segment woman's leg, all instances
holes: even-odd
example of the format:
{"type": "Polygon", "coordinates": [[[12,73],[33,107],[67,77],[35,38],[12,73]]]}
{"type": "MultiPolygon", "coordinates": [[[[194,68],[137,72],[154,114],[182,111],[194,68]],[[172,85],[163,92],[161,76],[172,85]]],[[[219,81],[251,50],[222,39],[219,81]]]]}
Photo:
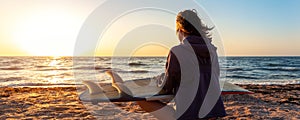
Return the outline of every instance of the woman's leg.
{"type": "Polygon", "coordinates": [[[165,104],[159,101],[137,101],[136,103],[144,110],[147,112],[151,113],[153,115],[160,120],[175,120],[175,111],[172,107],[165,104]]]}

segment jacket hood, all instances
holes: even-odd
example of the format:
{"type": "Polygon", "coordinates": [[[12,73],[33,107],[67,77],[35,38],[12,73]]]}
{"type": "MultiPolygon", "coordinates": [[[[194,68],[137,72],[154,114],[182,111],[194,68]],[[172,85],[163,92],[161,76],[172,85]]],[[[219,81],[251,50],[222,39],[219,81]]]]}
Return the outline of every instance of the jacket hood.
{"type": "Polygon", "coordinates": [[[206,40],[201,37],[197,36],[189,36],[185,38],[181,44],[185,49],[186,47],[188,51],[189,50],[189,51],[197,53],[198,56],[207,57],[209,57],[211,53],[216,53],[217,48],[212,44],[210,40],[206,39],[206,40]],[[194,49],[190,49],[189,45],[190,46],[194,49]],[[192,50],[194,51],[191,51],[192,50]]]}

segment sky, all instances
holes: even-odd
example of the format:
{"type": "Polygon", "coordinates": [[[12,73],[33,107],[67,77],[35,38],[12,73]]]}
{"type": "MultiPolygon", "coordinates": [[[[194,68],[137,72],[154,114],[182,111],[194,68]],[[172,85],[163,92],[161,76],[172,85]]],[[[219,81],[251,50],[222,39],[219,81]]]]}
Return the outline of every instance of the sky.
{"type": "MultiPolygon", "coordinates": [[[[300,21],[300,0],[196,0],[209,17],[215,28],[214,31],[218,33],[214,41],[222,54],[228,56],[300,56],[300,21]]],[[[31,56],[35,55],[42,56],[72,56],[74,52],[74,47],[82,26],[90,14],[105,1],[103,0],[91,0],[87,1],[79,0],[42,0],[44,1],[34,0],[21,1],[17,0],[0,0],[0,56],[31,56]]],[[[116,55],[156,56],[166,56],[169,48],[179,43],[174,32],[175,13],[169,13],[165,11],[149,10],[135,11],[124,15],[111,22],[108,27],[104,27],[105,31],[96,45],[92,46],[90,52],[95,55],[105,56],[116,55]],[[161,40],[166,41],[162,44],[158,44],[161,40]],[[148,26],[144,23],[155,23],[148,26]],[[148,44],[143,44],[144,40],[148,44]]],[[[99,21],[93,21],[96,23],[109,18],[105,16],[99,16],[99,21]]],[[[135,4],[129,2],[125,5],[135,4]]],[[[170,3],[166,5],[171,5],[174,3],[170,3]]],[[[110,11],[106,14],[112,14],[110,11]]]]}

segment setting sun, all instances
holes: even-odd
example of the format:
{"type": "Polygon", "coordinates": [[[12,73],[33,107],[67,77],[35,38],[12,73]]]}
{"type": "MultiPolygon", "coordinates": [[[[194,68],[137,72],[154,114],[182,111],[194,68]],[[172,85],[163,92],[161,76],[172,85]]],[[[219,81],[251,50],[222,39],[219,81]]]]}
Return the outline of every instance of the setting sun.
{"type": "Polygon", "coordinates": [[[65,55],[72,55],[73,46],[76,38],[76,29],[74,29],[75,23],[77,18],[65,12],[59,11],[46,11],[33,13],[28,17],[18,21],[15,27],[14,37],[14,41],[25,51],[32,55],[52,56],[65,55]]]}

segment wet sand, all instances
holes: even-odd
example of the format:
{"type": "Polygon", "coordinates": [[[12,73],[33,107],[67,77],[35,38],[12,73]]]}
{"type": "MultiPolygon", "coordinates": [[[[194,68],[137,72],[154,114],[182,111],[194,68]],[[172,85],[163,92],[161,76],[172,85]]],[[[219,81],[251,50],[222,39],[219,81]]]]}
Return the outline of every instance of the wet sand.
{"type": "MultiPolygon", "coordinates": [[[[0,88],[0,119],[74,119],[123,119],[127,120],[132,119],[156,120],[157,119],[150,114],[145,112],[133,102],[105,103],[100,103],[96,105],[79,101],[77,91],[75,87],[37,88],[13,88],[7,87],[5,88],[0,88]]],[[[227,95],[223,96],[224,102],[228,116],[221,119],[300,119],[300,84],[295,85],[239,85],[242,87],[255,92],[255,94],[245,95],[227,95]]]]}

